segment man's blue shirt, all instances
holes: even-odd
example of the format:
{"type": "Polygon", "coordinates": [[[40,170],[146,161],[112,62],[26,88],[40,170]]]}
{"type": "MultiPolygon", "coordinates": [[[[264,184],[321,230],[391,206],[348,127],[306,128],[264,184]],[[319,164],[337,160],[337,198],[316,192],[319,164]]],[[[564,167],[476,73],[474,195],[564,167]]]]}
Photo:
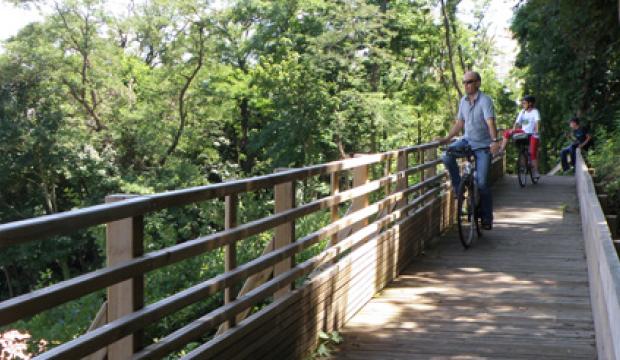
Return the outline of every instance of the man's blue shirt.
{"type": "Polygon", "coordinates": [[[584,142],[585,142],[587,136],[589,132],[588,129],[583,126],[573,130],[573,134],[574,136],[580,144],[584,142]]]}
{"type": "Polygon", "coordinates": [[[492,139],[485,119],[495,118],[494,106],[490,97],[480,91],[476,95],[473,104],[470,103],[467,94],[460,101],[457,119],[464,121],[464,137],[472,147],[474,149],[489,147],[493,139],[492,139]]]}

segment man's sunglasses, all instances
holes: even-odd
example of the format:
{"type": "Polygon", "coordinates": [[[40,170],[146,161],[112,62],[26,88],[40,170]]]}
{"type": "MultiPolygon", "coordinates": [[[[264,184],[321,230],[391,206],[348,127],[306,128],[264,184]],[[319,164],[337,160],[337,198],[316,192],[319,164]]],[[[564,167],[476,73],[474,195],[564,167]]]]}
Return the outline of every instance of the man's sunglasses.
{"type": "Polygon", "coordinates": [[[465,85],[477,82],[479,80],[463,80],[462,83],[463,84],[465,85]]]}

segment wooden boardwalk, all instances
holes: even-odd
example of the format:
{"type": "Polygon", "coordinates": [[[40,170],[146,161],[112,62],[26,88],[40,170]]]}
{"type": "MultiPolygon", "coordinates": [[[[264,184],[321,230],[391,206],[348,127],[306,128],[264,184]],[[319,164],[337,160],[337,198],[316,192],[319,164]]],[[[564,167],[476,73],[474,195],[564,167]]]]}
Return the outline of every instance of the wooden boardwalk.
{"type": "Polygon", "coordinates": [[[495,218],[494,230],[486,232],[471,249],[464,251],[455,232],[446,235],[423,256],[416,258],[400,276],[375,297],[350,320],[342,331],[344,342],[333,355],[334,359],[596,359],[596,350],[585,257],[574,177],[543,177],[539,185],[519,188],[515,177],[506,177],[494,186],[495,218]]]}

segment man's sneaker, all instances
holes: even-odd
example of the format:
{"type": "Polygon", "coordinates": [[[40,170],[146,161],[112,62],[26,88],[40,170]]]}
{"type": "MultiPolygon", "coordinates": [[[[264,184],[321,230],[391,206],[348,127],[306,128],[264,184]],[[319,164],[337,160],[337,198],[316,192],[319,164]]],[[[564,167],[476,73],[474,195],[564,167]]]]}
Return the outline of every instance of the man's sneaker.
{"type": "Polygon", "coordinates": [[[485,222],[483,221],[481,225],[484,230],[492,230],[493,224],[492,226],[492,222],[485,222]]]}
{"type": "Polygon", "coordinates": [[[539,174],[538,170],[533,169],[532,172],[532,177],[537,180],[540,179],[540,172],[539,174]]]}

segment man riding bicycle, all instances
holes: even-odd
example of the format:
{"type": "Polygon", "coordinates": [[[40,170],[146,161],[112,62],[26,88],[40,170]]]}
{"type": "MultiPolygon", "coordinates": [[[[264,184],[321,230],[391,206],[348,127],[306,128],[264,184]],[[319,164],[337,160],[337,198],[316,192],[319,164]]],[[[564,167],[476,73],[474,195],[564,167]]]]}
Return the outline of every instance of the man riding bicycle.
{"type": "MultiPolygon", "coordinates": [[[[483,229],[491,231],[493,220],[493,208],[491,191],[488,181],[488,176],[491,165],[492,154],[497,153],[499,145],[496,141],[497,135],[494,106],[490,97],[479,90],[481,83],[481,76],[478,72],[468,71],[462,79],[466,94],[460,101],[457,119],[446,137],[437,139],[440,143],[445,144],[464,129],[464,137],[448,146],[452,149],[457,149],[469,145],[473,149],[477,164],[477,180],[480,197],[480,206],[479,211],[483,229]]],[[[455,194],[461,181],[456,158],[447,151],[443,157],[443,161],[450,175],[455,194]]]]}
{"type": "Polygon", "coordinates": [[[539,130],[540,116],[539,112],[535,107],[535,97],[530,95],[526,95],[521,100],[523,108],[517,117],[512,130],[505,131],[503,135],[503,140],[500,148],[500,152],[505,150],[508,141],[512,135],[520,133],[525,133],[530,135],[529,140],[529,152],[532,168],[532,177],[537,180],[540,178],[537,157],[538,145],[540,141],[539,136],[539,130]],[[517,128],[518,125],[521,128],[517,128]]]}

